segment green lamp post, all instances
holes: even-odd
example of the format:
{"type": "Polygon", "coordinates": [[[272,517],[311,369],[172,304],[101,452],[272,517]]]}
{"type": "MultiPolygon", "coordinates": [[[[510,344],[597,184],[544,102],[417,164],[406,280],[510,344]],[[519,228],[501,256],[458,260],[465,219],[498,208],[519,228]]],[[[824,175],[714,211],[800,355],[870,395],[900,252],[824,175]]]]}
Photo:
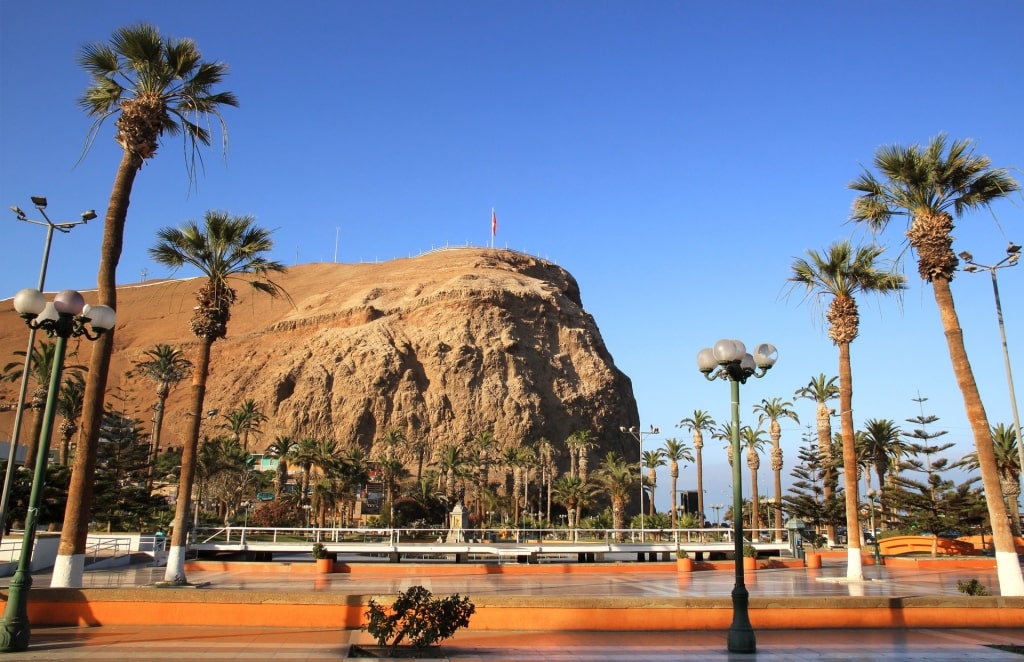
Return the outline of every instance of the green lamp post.
{"type": "Polygon", "coordinates": [[[733,620],[729,628],[727,644],[729,652],[744,653],[756,653],[756,639],[748,614],[749,594],[744,583],[743,558],[742,486],[739,402],[739,385],[752,376],[759,378],[764,376],[777,360],[777,349],[769,344],[758,345],[752,354],[747,353],[744,344],[737,340],[721,339],[713,347],[701,349],[697,356],[698,369],[710,381],[719,378],[729,380],[731,387],[731,443],[733,454],[732,470],[733,488],[733,533],[735,568],[735,584],[732,592],[733,620]]]}
{"type": "Polygon", "coordinates": [[[73,290],[65,290],[57,294],[52,303],[47,303],[43,293],[34,289],[23,289],[14,298],[14,307],[31,329],[43,329],[48,336],[56,338],[55,354],[49,382],[47,399],[39,442],[17,569],[9,585],[8,598],[0,624],[0,652],[20,652],[29,648],[30,626],[27,613],[27,596],[32,584],[31,565],[39,508],[45,482],[51,438],[68,338],[83,336],[94,341],[103,332],[113,328],[117,317],[114,310],[106,305],[87,306],[81,294],[73,290]],[[95,334],[90,335],[89,326],[95,334]]]}

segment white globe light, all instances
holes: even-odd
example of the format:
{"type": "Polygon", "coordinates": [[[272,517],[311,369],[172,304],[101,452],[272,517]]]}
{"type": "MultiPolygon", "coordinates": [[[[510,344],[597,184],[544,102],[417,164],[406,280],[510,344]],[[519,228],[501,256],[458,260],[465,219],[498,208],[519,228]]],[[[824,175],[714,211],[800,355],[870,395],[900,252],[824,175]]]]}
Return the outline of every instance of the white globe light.
{"type": "Polygon", "coordinates": [[[697,359],[698,368],[701,372],[708,373],[712,371],[717,365],[713,350],[710,348],[704,348],[698,352],[697,359]]]}
{"type": "Polygon", "coordinates": [[[19,314],[26,315],[38,315],[45,307],[47,302],[43,294],[38,290],[30,288],[26,288],[19,291],[15,296],[13,302],[14,308],[19,314]]]}
{"type": "Polygon", "coordinates": [[[757,366],[763,369],[771,368],[777,362],[777,350],[772,344],[762,343],[755,348],[753,355],[754,360],[757,366]]]}
{"type": "Polygon", "coordinates": [[[745,347],[741,341],[726,339],[721,339],[713,346],[713,353],[716,361],[720,364],[731,363],[740,360],[746,352],[745,347]]]}
{"type": "Polygon", "coordinates": [[[85,305],[84,297],[78,292],[74,290],[63,290],[56,295],[53,301],[58,313],[76,316],[81,313],[85,305]]]}
{"type": "Polygon", "coordinates": [[[103,305],[97,305],[95,306],[87,306],[83,311],[83,315],[89,318],[91,327],[97,331],[104,331],[113,328],[116,322],[116,313],[111,307],[103,305]]]}

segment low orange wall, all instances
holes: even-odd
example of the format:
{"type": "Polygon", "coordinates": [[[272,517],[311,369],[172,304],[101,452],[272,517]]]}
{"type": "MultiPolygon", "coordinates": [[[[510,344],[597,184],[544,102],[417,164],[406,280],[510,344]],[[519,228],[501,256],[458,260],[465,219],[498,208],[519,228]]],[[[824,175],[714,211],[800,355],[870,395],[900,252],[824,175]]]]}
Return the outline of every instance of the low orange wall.
{"type": "MultiPolygon", "coordinates": [[[[361,627],[369,596],[322,593],[292,593],[180,588],[86,589],[43,589],[32,589],[28,603],[29,621],[37,626],[171,625],[204,626],[276,627],[286,623],[301,623],[310,627],[355,629],[361,627]]],[[[1024,598],[951,596],[898,598],[890,597],[850,597],[750,598],[749,614],[752,625],[759,629],[899,628],[1024,628],[1024,598]]],[[[725,630],[733,618],[730,598],[547,598],[486,596],[477,600],[471,630],[627,631],[725,630]]]]}

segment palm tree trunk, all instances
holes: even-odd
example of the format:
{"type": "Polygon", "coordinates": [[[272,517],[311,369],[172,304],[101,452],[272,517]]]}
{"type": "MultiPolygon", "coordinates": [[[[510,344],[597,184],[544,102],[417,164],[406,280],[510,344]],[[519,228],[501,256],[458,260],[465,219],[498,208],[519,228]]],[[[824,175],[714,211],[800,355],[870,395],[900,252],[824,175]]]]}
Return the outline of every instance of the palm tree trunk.
{"type": "Polygon", "coordinates": [[[850,355],[850,343],[842,342],[838,345],[839,353],[839,369],[840,387],[839,391],[840,409],[840,420],[843,443],[843,464],[848,556],[847,579],[857,581],[863,580],[863,572],[860,545],[860,531],[858,501],[857,457],[852,409],[852,375],[850,355]]]}
{"type": "MultiPolygon", "coordinates": [[[[678,461],[672,460],[670,468],[671,490],[672,496],[671,519],[671,526],[673,529],[677,529],[677,485],[679,472],[678,461]]],[[[699,526],[703,527],[703,522],[701,522],[699,526]]]]}
{"type": "Polygon", "coordinates": [[[153,420],[152,443],[150,462],[147,471],[147,480],[146,485],[147,493],[152,494],[153,478],[156,463],[159,456],[160,438],[165,408],[166,396],[162,396],[158,401],[153,420]]]}
{"type": "MultiPolygon", "coordinates": [[[[82,408],[82,430],[85,434],[75,456],[61,536],[50,587],[81,587],[83,578],[84,562],[93,497],[93,488],[100,429],[104,411],[104,398],[111,355],[113,350],[115,329],[105,332],[93,345],[82,408]]],[[[99,268],[97,277],[98,303],[116,309],[116,268],[121,254],[125,222],[134,180],[143,160],[129,151],[124,151],[120,162],[106,213],[99,268]]]]}
{"type": "Polygon", "coordinates": [[[705,513],[703,479],[702,454],[702,443],[698,444],[695,438],[696,474],[696,483],[698,503],[698,526],[703,528],[706,520],[705,513]]]}
{"type": "Polygon", "coordinates": [[[165,581],[177,584],[186,584],[184,564],[187,549],[192,488],[195,480],[199,436],[205,397],[206,385],[213,338],[202,338],[199,345],[199,354],[195,363],[190,406],[191,414],[186,440],[183,450],[175,514],[165,576],[165,581]]]}
{"type": "Polygon", "coordinates": [[[955,376],[963,397],[969,423],[973,434],[992,531],[1001,596],[1024,596],[1024,578],[1016,552],[1009,520],[1002,493],[991,430],[964,344],[962,331],[955,308],[949,281],[944,278],[933,278],[933,291],[942,322],[955,376]]]}

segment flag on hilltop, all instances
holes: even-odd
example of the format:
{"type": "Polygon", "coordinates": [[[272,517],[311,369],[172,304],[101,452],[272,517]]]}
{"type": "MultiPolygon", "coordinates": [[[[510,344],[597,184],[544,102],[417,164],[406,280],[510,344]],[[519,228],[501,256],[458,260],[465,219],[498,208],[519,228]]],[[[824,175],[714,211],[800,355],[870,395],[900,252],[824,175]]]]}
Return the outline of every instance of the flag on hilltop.
{"type": "Polygon", "coordinates": [[[491,229],[492,239],[496,235],[497,227],[497,221],[495,212],[493,208],[492,209],[491,229]]]}

